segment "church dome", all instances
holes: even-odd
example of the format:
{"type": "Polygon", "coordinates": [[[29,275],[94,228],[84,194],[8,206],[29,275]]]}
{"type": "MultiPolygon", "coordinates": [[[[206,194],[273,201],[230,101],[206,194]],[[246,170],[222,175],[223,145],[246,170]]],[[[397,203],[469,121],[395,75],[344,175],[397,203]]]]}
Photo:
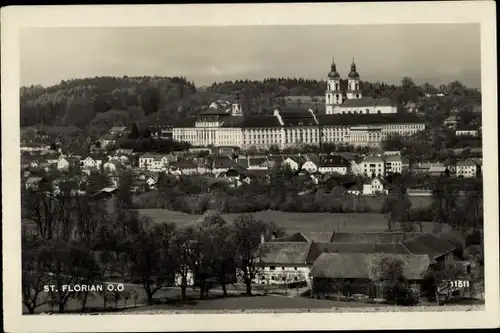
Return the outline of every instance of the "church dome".
{"type": "Polygon", "coordinates": [[[353,62],[351,66],[351,70],[349,74],[348,73],[348,78],[353,79],[359,79],[359,74],[356,69],[356,64],[353,62]]]}
{"type": "Polygon", "coordinates": [[[329,78],[332,79],[340,79],[340,75],[337,71],[336,69],[336,65],[334,61],[334,59],[332,59],[331,69],[328,75],[329,78]]]}
{"type": "Polygon", "coordinates": [[[330,73],[328,75],[329,78],[332,79],[340,79],[340,75],[337,71],[333,70],[335,71],[330,71],[330,73]]]}

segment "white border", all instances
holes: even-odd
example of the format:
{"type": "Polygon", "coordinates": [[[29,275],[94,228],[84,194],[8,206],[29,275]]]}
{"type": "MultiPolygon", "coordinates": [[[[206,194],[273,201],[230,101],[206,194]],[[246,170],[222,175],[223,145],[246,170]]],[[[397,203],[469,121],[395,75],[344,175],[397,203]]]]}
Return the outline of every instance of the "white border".
{"type": "Polygon", "coordinates": [[[497,152],[496,48],[495,2],[489,1],[439,2],[308,4],[177,5],[119,6],[57,6],[7,7],[1,9],[2,73],[2,164],[4,304],[5,331],[56,332],[129,331],[256,330],[343,329],[448,328],[499,327],[499,270],[497,152]],[[141,26],[270,25],[397,24],[404,23],[481,23],[481,43],[484,145],[485,240],[486,280],[486,302],[484,311],[470,312],[423,312],[379,313],[375,316],[367,313],[222,314],[149,315],[91,316],[63,315],[43,316],[22,316],[20,292],[20,212],[19,105],[19,28],[24,27],[141,26]]]}

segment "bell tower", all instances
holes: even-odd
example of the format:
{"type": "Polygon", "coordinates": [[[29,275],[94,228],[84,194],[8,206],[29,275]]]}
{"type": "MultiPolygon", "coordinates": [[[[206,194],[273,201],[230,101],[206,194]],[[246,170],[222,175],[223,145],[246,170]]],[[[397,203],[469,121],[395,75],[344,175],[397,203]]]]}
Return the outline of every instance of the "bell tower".
{"type": "Polygon", "coordinates": [[[232,104],[231,112],[231,116],[243,116],[242,107],[242,106],[241,102],[239,98],[239,94],[237,92],[236,97],[232,104]]]}
{"type": "Polygon", "coordinates": [[[357,71],[356,65],[353,57],[353,61],[351,65],[351,70],[349,74],[348,75],[348,88],[346,94],[348,99],[358,99],[362,97],[361,91],[360,88],[360,77],[358,72],[357,71]]]}
{"type": "Polygon", "coordinates": [[[326,93],[325,91],[325,96],[326,114],[333,114],[335,106],[341,105],[343,102],[343,95],[340,89],[340,83],[341,79],[339,74],[336,69],[336,65],[334,59],[332,59],[331,69],[328,75],[327,86],[326,93]]]}

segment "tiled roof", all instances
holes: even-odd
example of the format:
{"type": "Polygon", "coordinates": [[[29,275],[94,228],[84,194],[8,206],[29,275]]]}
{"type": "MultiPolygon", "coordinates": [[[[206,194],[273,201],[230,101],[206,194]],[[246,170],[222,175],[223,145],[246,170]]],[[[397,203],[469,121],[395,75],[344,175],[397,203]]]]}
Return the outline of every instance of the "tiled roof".
{"type": "Polygon", "coordinates": [[[312,245],[308,261],[312,262],[323,253],[380,253],[403,254],[411,254],[402,244],[394,243],[378,243],[356,242],[338,242],[334,243],[328,242],[317,242],[312,245]]]}
{"type": "Polygon", "coordinates": [[[223,121],[221,127],[227,128],[228,127],[242,127],[244,123],[244,117],[242,116],[237,116],[233,117],[225,117],[223,121]]]}
{"type": "Polygon", "coordinates": [[[402,162],[402,159],[401,155],[385,155],[383,158],[385,162],[402,162]]]}
{"type": "Polygon", "coordinates": [[[469,124],[467,125],[463,125],[457,126],[456,131],[476,131],[478,130],[476,125],[469,124]]]}
{"type": "Polygon", "coordinates": [[[118,132],[125,131],[126,129],[126,127],[113,127],[108,131],[111,132],[118,132]]]}
{"type": "Polygon", "coordinates": [[[230,113],[230,109],[216,108],[208,108],[200,112],[200,115],[229,115],[230,113]]]}
{"type": "Polygon", "coordinates": [[[350,279],[354,278],[365,279],[373,279],[375,275],[374,270],[382,258],[389,257],[400,260],[404,263],[403,272],[404,276],[408,279],[418,280],[423,278],[429,267],[430,263],[429,258],[424,255],[401,255],[393,254],[389,255],[379,254],[353,253],[323,253],[316,260],[311,270],[311,275],[315,278],[341,278],[350,279]]]}
{"type": "Polygon", "coordinates": [[[262,261],[266,264],[299,264],[306,264],[307,259],[310,249],[311,243],[303,242],[267,242],[260,245],[260,248],[263,252],[263,257],[262,261]]]}
{"type": "Polygon", "coordinates": [[[377,156],[367,156],[363,161],[363,163],[383,163],[384,161],[385,160],[381,157],[377,156]]]}
{"type": "Polygon", "coordinates": [[[215,156],[213,162],[213,167],[216,168],[230,168],[234,166],[235,162],[228,156],[215,156]]]}
{"type": "Polygon", "coordinates": [[[455,250],[455,246],[431,234],[424,234],[412,238],[406,239],[403,243],[406,248],[413,254],[426,254],[433,260],[443,255],[451,252],[455,250]]]}
{"type": "Polygon", "coordinates": [[[332,242],[349,242],[373,243],[398,243],[403,239],[405,234],[402,232],[344,232],[335,232],[332,242]]]}
{"type": "Polygon", "coordinates": [[[402,114],[394,113],[392,114],[331,114],[325,115],[325,114],[316,116],[320,125],[326,126],[327,125],[349,126],[354,125],[369,125],[392,124],[417,123],[424,123],[424,120],[415,114],[412,113],[408,114],[402,114]]]}
{"type": "Polygon", "coordinates": [[[42,177],[30,177],[26,179],[25,183],[28,184],[33,184],[37,183],[43,179],[42,177]]]}
{"type": "Polygon", "coordinates": [[[301,166],[302,164],[306,162],[306,160],[303,156],[293,155],[292,156],[288,156],[288,158],[289,158],[301,166]]]}
{"type": "Polygon", "coordinates": [[[190,117],[178,121],[174,123],[174,127],[181,128],[186,128],[193,127],[195,126],[196,118],[194,117],[190,117]]]}
{"type": "Polygon", "coordinates": [[[349,161],[347,160],[343,157],[339,155],[333,155],[329,156],[321,157],[321,161],[318,166],[321,167],[349,167],[350,165],[349,161]]]}
{"type": "Polygon", "coordinates": [[[267,163],[267,158],[265,157],[249,157],[248,160],[248,164],[251,166],[259,166],[263,165],[267,163]]]}
{"type": "Polygon", "coordinates": [[[259,115],[257,116],[245,117],[243,121],[243,127],[251,128],[258,127],[281,127],[281,125],[277,117],[273,115],[259,115]]]}
{"type": "Polygon", "coordinates": [[[284,162],[286,158],[282,155],[270,155],[266,158],[268,158],[268,160],[273,162],[277,164],[280,164],[284,162]]]}
{"type": "Polygon", "coordinates": [[[355,107],[376,106],[395,106],[394,104],[389,98],[385,97],[379,98],[377,99],[369,97],[361,97],[363,98],[355,99],[348,99],[340,106],[343,107],[355,107]]]}
{"type": "Polygon", "coordinates": [[[473,166],[477,166],[477,163],[473,160],[466,160],[464,161],[458,161],[456,165],[458,167],[464,167],[473,166]]]}

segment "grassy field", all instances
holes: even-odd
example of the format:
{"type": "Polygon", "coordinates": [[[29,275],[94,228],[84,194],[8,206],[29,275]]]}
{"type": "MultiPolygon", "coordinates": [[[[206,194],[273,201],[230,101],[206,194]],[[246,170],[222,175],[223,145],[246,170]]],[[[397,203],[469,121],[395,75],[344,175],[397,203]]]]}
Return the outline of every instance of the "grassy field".
{"type": "MultiPolygon", "coordinates": [[[[275,211],[260,211],[253,214],[255,218],[272,222],[286,229],[286,233],[303,232],[312,232],[329,231],[334,230],[338,232],[382,232],[387,230],[386,218],[383,214],[369,213],[336,214],[326,213],[295,213],[275,211]]],[[[150,217],[154,222],[167,222],[174,223],[180,227],[194,223],[202,215],[194,215],[162,209],[139,209],[141,215],[150,217]]],[[[424,232],[432,232],[433,228],[433,223],[429,222],[424,222],[424,232]]],[[[229,221],[233,221],[239,214],[223,214],[224,218],[229,221]]]]}

